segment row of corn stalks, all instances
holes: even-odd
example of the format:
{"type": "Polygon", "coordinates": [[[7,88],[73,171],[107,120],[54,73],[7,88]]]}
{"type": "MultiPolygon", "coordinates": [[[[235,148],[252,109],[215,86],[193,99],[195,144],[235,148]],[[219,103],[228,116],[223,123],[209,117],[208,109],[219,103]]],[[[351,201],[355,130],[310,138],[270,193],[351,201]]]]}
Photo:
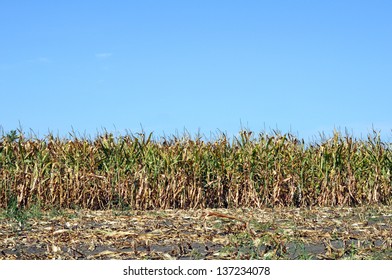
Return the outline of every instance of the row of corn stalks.
{"type": "Polygon", "coordinates": [[[251,131],[242,131],[232,141],[222,133],[212,141],[204,141],[199,137],[167,137],[156,140],[149,134],[141,133],[115,137],[107,132],[92,139],[73,135],[70,139],[55,137],[50,134],[44,138],[28,137],[21,131],[12,131],[0,138],[0,208],[5,208],[14,203],[23,208],[38,204],[42,207],[105,209],[123,207],[131,209],[232,207],[319,206],[354,206],[372,204],[392,204],[392,158],[391,143],[383,143],[376,132],[363,141],[335,132],[332,137],[308,145],[289,134],[274,133],[270,135],[261,133],[255,137],[251,131]]]}

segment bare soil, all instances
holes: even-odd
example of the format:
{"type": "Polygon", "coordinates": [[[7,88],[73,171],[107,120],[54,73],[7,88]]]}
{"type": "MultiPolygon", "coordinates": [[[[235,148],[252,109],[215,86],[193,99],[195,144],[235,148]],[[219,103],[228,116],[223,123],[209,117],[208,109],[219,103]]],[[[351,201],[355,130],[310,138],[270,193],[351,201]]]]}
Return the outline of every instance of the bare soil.
{"type": "Polygon", "coordinates": [[[388,259],[392,259],[392,208],[383,206],[381,207],[329,208],[232,209],[176,210],[142,211],[103,211],[69,210],[44,212],[24,220],[17,219],[7,216],[4,211],[0,216],[0,259],[26,259],[30,260],[43,259],[388,259]]]}

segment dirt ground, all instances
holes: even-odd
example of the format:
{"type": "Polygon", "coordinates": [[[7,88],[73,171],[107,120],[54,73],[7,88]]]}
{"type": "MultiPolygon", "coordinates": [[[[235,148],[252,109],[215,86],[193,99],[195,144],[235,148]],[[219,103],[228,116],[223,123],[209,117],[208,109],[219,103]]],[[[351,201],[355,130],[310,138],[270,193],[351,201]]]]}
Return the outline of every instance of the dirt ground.
{"type": "Polygon", "coordinates": [[[164,259],[388,259],[392,259],[392,207],[340,208],[330,208],[232,209],[177,210],[147,211],[102,211],[68,210],[41,212],[23,219],[12,217],[4,211],[0,216],[0,259],[164,259]]]}

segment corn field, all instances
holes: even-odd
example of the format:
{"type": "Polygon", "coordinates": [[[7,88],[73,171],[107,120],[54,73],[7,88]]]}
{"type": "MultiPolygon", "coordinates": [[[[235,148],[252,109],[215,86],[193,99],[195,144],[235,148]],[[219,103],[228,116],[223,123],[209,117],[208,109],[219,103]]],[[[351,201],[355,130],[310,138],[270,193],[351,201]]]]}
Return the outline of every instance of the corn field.
{"type": "Polygon", "coordinates": [[[335,132],[333,136],[318,143],[306,144],[290,134],[275,133],[271,135],[264,133],[255,136],[249,131],[242,131],[231,140],[222,133],[212,141],[203,141],[201,137],[165,137],[154,141],[152,134],[141,133],[115,137],[107,132],[90,139],[73,135],[69,139],[56,137],[50,134],[42,139],[35,137],[26,137],[22,131],[13,131],[0,137],[0,208],[7,208],[13,202],[20,208],[28,208],[37,204],[46,210],[54,207],[66,208],[109,209],[123,207],[142,210],[175,208],[188,209],[204,208],[269,207],[290,206],[294,207],[313,206],[356,206],[374,204],[392,205],[392,158],[391,143],[383,143],[378,134],[369,135],[364,141],[335,132]]]}

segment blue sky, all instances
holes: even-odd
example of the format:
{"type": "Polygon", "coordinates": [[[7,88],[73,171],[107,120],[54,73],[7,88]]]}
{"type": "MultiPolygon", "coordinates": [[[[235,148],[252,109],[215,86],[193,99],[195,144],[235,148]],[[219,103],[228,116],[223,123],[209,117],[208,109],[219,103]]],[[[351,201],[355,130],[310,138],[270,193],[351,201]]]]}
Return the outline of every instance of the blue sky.
{"type": "Polygon", "coordinates": [[[0,6],[0,125],[5,132],[21,127],[26,131],[32,130],[42,136],[51,131],[65,136],[73,129],[93,136],[104,128],[108,131],[128,132],[153,131],[155,136],[169,135],[186,130],[193,135],[199,131],[207,136],[218,131],[226,132],[229,136],[237,133],[242,126],[256,132],[278,129],[308,139],[320,132],[332,133],[333,129],[347,129],[356,135],[367,134],[373,127],[381,131],[382,135],[391,136],[392,122],[392,1],[281,1],[202,1],[47,1],[1,1],[0,6]]]}

